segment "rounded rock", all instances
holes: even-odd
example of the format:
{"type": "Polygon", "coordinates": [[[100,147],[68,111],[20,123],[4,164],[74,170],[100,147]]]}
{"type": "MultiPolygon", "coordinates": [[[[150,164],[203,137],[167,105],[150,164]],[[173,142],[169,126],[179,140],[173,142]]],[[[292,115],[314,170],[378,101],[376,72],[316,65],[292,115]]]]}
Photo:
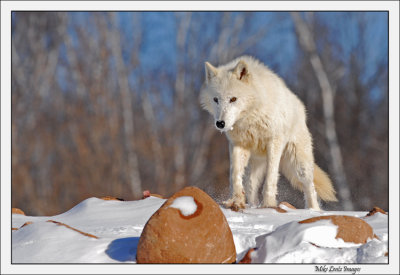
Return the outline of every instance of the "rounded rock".
{"type": "Polygon", "coordinates": [[[334,225],[338,226],[337,232],[336,239],[343,239],[344,242],[349,242],[357,244],[364,244],[370,239],[372,240],[375,236],[372,227],[368,223],[361,219],[356,217],[339,215],[330,215],[328,216],[319,216],[304,220],[299,222],[301,224],[306,223],[310,223],[315,222],[321,220],[330,220],[334,225]]]}
{"type": "Polygon", "coordinates": [[[218,204],[203,191],[195,187],[186,187],[169,198],[151,217],[146,224],[141,235],[137,249],[137,263],[233,263],[236,259],[236,252],[232,234],[227,221],[218,204]],[[178,197],[192,197],[195,204],[194,210],[192,205],[187,206],[191,210],[189,214],[182,210],[186,206],[170,207],[178,197]]]}

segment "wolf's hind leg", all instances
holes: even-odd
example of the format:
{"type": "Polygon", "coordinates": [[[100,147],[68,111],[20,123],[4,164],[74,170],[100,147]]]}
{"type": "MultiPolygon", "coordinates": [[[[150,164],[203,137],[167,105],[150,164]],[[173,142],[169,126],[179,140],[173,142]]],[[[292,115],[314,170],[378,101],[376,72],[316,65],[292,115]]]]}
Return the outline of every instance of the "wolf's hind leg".
{"type": "Polygon", "coordinates": [[[248,185],[248,201],[251,206],[258,206],[259,202],[258,197],[258,193],[261,182],[266,172],[266,159],[265,157],[261,157],[251,156],[249,165],[250,173],[248,185]]]}
{"type": "Polygon", "coordinates": [[[294,187],[299,189],[304,192],[305,204],[305,208],[311,208],[315,210],[320,210],[318,201],[313,180],[314,168],[314,161],[311,146],[301,146],[291,143],[289,143],[286,147],[282,156],[280,167],[282,172],[294,187]]]}
{"type": "Polygon", "coordinates": [[[277,185],[279,177],[279,165],[284,144],[283,144],[282,140],[278,139],[274,139],[269,142],[267,146],[267,156],[266,161],[267,173],[264,184],[263,191],[263,207],[277,207],[276,197],[278,190],[277,185]]]}

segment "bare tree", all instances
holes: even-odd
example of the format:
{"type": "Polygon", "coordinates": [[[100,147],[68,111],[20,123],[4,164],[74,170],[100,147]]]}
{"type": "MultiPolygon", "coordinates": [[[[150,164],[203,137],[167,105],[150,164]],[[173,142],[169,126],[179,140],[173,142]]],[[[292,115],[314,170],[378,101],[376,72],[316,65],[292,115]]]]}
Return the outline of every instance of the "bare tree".
{"type": "MultiPolygon", "coordinates": [[[[307,106],[310,129],[313,133],[317,162],[339,179],[343,174],[352,193],[354,206],[366,208],[373,204],[385,206],[387,186],[387,125],[381,121],[387,121],[387,71],[384,59],[365,82],[363,77],[368,66],[366,60],[368,44],[360,42],[362,38],[354,37],[359,44],[348,59],[342,61],[337,54],[344,45],[339,39],[333,39],[332,28],[317,13],[312,25],[303,21],[309,33],[325,33],[311,40],[311,52],[301,44],[304,54],[298,54],[288,75],[281,75],[280,63],[285,62],[277,55],[282,49],[280,43],[269,43],[283,40],[292,35],[291,23],[293,19],[286,13],[268,13],[264,14],[248,12],[134,13],[17,12],[13,14],[12,31],[12,170],[13,206],[22,208],[30,214],[48,215],[60,213],[88,197],[109,195],[129,199],[139,198],[143,187],[167,197],[186,185],[197,185],[218,200],[229,194],[229,155],[226,137],[214,129],[211,116],[200,108],[198,94],[204,79],[204,61],[219,65],[243,54],[252,55],[260,59],[284,78],[307,106]],[[169,22],[173,31],[158,49],[151,43],[163,37],[164,22],[169,22]],[[344,167],[333,163],[334,158],[347,163],[344,167]],[[148,49],[162,52],[156,56],[149,56],[148,49]],[[371,180],[383,183],[365,188],[371,180]],[[355,190],[363,192],[362,201],[355,195],[355,190]]],[[[366,36],[370,30],[366,24],[370,18],[353,13],[348,22],[366,36]]],[[[288,185],[280,184],[280,188],[292,188],[288,185]]]]}
{"type": "Polygon", "coordinates": [[[345,210],[353,210],[353,203],[352,203],[350,190],[347,183],[346,176],[343,166],[343,160],[336,132],[334,108],[334,95],[335,93],[333,88],[329,81],[328,77],[317,51],[313,35],[309,27],[298,12],[292,12],[291,15],[293,19],[299,43],[304,51],[308,54],[315,75],[319,82],[322,98],[324,119],[325,121],[325,133],[329,146],[332,168],[338,189],[339,196],[343,203],[345,210]]]}
{"type": "Polygon", "coordinates": [[[116,15],[114,12],[110,14],[110,18],[113,28],[109,29],[108,36],[111,43],[111,48],[116,64],[119,88],[121,93],[121,101],[123,118],[124,122],[123,126],[124,132],[124,138],[127,154],[127,172],[129,176],[132,192],[135,198],[140,198],[142,193],[142,187],[138,165],[138,159],[133,147],[132,146],[133,140],[135,136],[134,128],[133,109],[131,92],[128,81],[127,70],[122,57],[122,51],[120,43],[121,39],[119,33],[116,21],[116,15]]]}

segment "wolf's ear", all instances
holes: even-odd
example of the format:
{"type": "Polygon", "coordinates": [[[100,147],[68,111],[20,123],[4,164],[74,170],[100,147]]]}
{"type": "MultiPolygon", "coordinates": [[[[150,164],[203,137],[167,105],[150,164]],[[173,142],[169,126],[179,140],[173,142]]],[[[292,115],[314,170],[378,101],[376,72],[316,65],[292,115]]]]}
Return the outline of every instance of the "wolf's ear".
{"type": "Polygon", "coordinates": [[[241,61],[240,60],[234,69],[233,68],[233,72],[237,77],[238,79],[243,81],[247,81],[249,77],[249,73],[247,64],[242,60],[241,61]]]}
{"type": "Polygon", "coordinates": [[[212,78],[216,76],[218,71],[217,72],[217,68],[216,68],[208,62],[205,62],[206,81],[208,83],[212,78]]]}

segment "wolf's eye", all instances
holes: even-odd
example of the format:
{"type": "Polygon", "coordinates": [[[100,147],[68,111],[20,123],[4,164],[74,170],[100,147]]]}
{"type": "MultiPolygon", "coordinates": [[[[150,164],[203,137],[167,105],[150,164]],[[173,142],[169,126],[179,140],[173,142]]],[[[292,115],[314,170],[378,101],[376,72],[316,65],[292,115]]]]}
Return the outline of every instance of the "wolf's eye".
{"type": "Polygon", "coordinates": [[[232,97],[230,100],[230,103],[232,103],[236,101],[238,99],[236,97],[232,97]]]}
{"type": "Polygon", "coordinates": [[[216,97],[213,98],[214,102],[216,102],[218,105],[218,98],[216,97]]]}

